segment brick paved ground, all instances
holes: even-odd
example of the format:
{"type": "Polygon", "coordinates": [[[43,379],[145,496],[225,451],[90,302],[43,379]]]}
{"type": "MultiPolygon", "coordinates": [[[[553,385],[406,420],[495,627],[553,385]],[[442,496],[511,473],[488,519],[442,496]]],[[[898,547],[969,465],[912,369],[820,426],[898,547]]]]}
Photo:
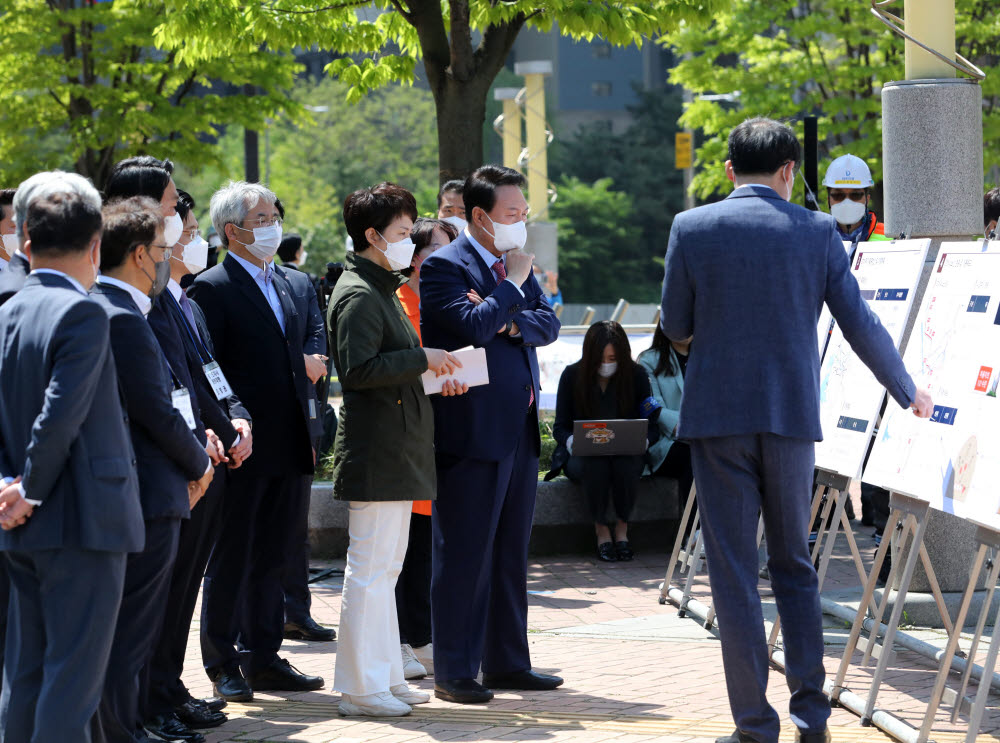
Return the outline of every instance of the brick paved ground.
{"type": "MultiPolygon", "coordinates": [[[[251,705],[229,705],[230,721],[207,736],[210,743],[261,741],[322,741],[398,743],[413,741],[511,740],[636,743],[652,740],[708,742],[733,730],[726,698],[718,640],[690,618],[678,619],[675,607],[658,605],[658,586],[663,577],[667,554],[640,554],[633,563],[603,564],[586,555],[539,559],[531,563],[529,627],[535,668],[563,676],[567,683],[556,692],[532,693],[500,692],[490,705],[462,706],[436,701],[416,708],[410,717],[394,719],[339,718],[336,710],[338,695],[331,692],[337,645],[286,641],[282,654],[301,670],[325,677],[328,690],[297,694],[259,694],[251,705]]],[[[878,697],[878,705],[918,727],[934,679],[932,663],[909,651],[899,651],[878,697]]],[[[861,727],[854,713],[835,708],[830,721],[834,742],[889,739],[877,729],[861,727]]],[[[337,626],[340,606],[340,581],[335,577],[314,586],[314,617],[323,624],[337,626]]],[[[196,695],[208,695],[211,687],[200,668],[196,623],[189,648],[186,681],[196,695]]],[[[794,730],[787,716],[788,691],[780,671],[771,673],[769,698],[783,716],[784,740],[793,740],[794,730]]],[[[828,617],[826,666],[831,675],[839,662],[847,632],[843,622],[828,617]]],[[[842,543],[826,587],[842,592],[858,583],[842,543]]],[[[949,743],[962,739],[964,724],[951,725],[947,712],[940,712],[935,727],[935,741],[949,743]]],[[[852,667],[846,686],[865,696],[873,668],[852,667]]],[[[1000,731],[1000,710],[989,710],[982,730],[993,735],[1000,731]]],[[[873,551],[867,528],[859,532],[859,544],[868,559],[873,551]]],[[[766,582],[760,583],[766,611],[773,614],[773,601],[766,582]]],[[[710,600],[706,582],[701,580],[694,594],[706,603],[710,600]]],[[[941,632],[924,632],[921,636],[942,646],[945,640],[941,632]]],[[[415,684],[431,691],[431,678],[415,684]]]]}

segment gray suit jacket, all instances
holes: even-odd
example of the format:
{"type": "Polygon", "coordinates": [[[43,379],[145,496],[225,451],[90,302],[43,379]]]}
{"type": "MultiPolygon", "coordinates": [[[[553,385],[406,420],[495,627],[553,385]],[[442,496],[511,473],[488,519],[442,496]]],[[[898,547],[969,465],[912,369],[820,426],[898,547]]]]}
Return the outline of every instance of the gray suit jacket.
{"type": "Polygon", "coordinates": [[[0,550],[37,550],[69,547],[112,552],[134,552],[143,549],[145,533],[139,499],[136,463],[119,394],[118,380],[109,344],[108,319],[100,307],[59,276],[40,274],[28,276],[22,289],[0,309],[0,460],[0,476],[22,476],[27,497],[42,501],[26,524],[8,532],[0,532],[0,550]]]}
{"type": "Polygon", "coordinates": [[[861,296],[833,217],[789,203],[766,186],[745,186],[735,190],[727,199],[678,214],[672,225],[666,257],[661,326],[667,336],[680,341],[694,335],[687,371],[678,433],[681,438],[718,437],[768,432],[792,438],[822,440],[819,414],[819,358],[815,334],[823,302],[828,305],[854,351],[902,407],[911,404],[916,388],[889,336],[861,296]]]}

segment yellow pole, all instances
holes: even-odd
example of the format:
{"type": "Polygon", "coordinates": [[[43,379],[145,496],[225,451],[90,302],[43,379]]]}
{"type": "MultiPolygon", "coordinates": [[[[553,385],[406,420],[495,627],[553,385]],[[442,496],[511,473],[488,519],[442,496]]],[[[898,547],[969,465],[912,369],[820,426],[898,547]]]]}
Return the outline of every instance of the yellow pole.
{"type": "Polygon", "coordinates": [[[519,156],[521,151],[522,123],[520,107],[514,97],[503,100],[503,120],[502,131],[503,153],[503,163],[506,167],[517,169],[519,156]]]}
{"type": "Polygon", "coordinates": [[[546,60],[515,63],[515,73],[525,77],[524,107],[525,111],[526,157],[525,167],[528,184],[528,200],[533,219],[541,219],[546,212],[548,207],[548,183],[547,152],[548,142],[545,118],[545,97],[544,82],[545,76],[552,73],[552,63],[546,60]]]}
{"type": "MultiPolygon", "coordinates": [[[[906,32],[929,47],[939,52],[949,59],[955,60],[956,45],[955,16],[955,0],[904,0],[904,23],[906,32]]],[[[910,41],[905,41],[905,76],[907,80],[951,78],[955,77],[955,69],[910,41]]]]}

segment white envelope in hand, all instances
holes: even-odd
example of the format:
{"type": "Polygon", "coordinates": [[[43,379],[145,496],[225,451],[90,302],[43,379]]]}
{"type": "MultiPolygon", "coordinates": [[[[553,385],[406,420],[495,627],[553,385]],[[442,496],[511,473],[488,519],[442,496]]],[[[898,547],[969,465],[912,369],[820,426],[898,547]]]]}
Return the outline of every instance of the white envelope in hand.
{"type": "Polygon", "coordinates": [[[485,385],[489,384],[489,376],[485,348],[466,347],[451,353],[462,363],[462,368],[456,368],[454,374],[438,376],[431,370],[424,372],[421,376],[425,394],[429,395],[441,392],[444,381],[451,379],[461,384],[466,384],[470,387],[485,385]]]}

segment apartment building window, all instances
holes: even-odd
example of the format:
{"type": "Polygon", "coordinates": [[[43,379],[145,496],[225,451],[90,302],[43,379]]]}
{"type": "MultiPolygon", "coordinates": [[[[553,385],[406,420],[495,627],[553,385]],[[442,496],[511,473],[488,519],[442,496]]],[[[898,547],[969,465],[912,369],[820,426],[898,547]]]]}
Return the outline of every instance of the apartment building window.
{"type": "Polygon", "coordinates": [[[591,86],[592,94],[596,97],[610,97],[612,94],[612,83],[609,81],[594,81],[591,86]]]}

